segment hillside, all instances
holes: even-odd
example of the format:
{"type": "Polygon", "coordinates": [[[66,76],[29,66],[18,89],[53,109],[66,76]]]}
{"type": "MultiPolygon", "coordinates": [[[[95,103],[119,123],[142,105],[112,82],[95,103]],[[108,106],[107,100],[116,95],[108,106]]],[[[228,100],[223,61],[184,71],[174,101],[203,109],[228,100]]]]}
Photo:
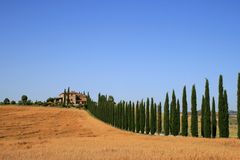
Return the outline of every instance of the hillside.
{"type": "Polygon", "coordinates": [[[83,160],[88,159],[100,160],[107,159],[112,159],[116,160],[125,159],[208,159],[240,159],[240,141],[236,139],[212,139],[194,138],[154,136],[149,136],[126,132],[116,129],[92,117],[85,110],[54,108],[32,107],[20,107],[8,106],[4,107],[0,106],[0,159],[17,159],[21,160],[30,159],[54,159],[58,160],[73,159],[79,159],[83,160]]]}

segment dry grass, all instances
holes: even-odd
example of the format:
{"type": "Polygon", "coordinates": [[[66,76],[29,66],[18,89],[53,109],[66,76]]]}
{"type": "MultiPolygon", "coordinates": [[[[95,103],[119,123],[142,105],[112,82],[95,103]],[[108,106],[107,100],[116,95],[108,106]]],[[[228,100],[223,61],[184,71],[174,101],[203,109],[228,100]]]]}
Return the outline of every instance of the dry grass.
{"type": "Polygon", "coordinates": [[[224,159],[233,160],[240,159],[240,141],[232,138],[228,139],[212,139],[156,136],[149,136],[124,132],[107,125],[99,121],[88,115],[88,113],[82,110],[72,109],[25,107],[20,107],[8,106],[6,107],[0,107],[0,159],[16,159],[21,160],[32,159],[36,160],[41,159],[61,160],[72,159],[88,160],[93,159],[101,160],[110,159],[114,160],[127,159],[157,159],[174,159],[197,160],[204,159],[219,160],[224,159]]]}

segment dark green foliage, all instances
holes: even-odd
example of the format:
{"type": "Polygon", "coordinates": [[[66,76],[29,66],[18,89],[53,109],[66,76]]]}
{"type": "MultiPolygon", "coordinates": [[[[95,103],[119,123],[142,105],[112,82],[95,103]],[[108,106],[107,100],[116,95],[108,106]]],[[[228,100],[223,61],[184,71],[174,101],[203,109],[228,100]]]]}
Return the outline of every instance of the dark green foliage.
{"type": "Polygon", "coordinates": [[[151,118],[151,124],[150,128],[151,126],[150,130],[152,135],[156,134],[155,133],[155,125],[154,127],[155,123],[154,125],[155,121],[155,116],[154,113],[155,115],[154,110],[155,105],[154,107],[154,101],[152,97],[151,99],[151,107],[150,105],[151,109],[151,115],[150,120],[151,118]]]}
{"type": "Polygon", "coordinates": [[[224,125],[223,136],[224,138],[228,138],[229,136],[229,119],[228,104],[228,99],[227,92],[228,91],[224,90],[224,101],[223,116],[223,127],[224,125]]]}
{"type": "Polygon", "coordinates": [[[28,99],[28,97],[26,95],[22,95],[21,100],[24,106],[25,104],[26,106],[28,99]]]}
{"type": "Polygon", "coordinates": [[[223,83],[223,79],[222,75],[220,75],[219,80],[219,88],[218,103],[218,119],[219,131],[219,135],[220,137],[224,137],[224,97],[223,92],[224,94],[223,83]]]}
{"type": "Polygon", "coordinates": [[[187,97],[186,90],[186,86],[184,86],[182,100],[182,135],[184,136],[188,136],[188,117],[187,102],[187,97]]]}
{"type": "Polygon", "coordinates": [[[68,87],[67,96],[67,107],[69,107],[70,101],[70,87],[68,87]]]}
{"type": "Polygon", "coordinates": [[[157,129],[157,105],[158,104],[154,103],[154,129],[153,127],[154,131],[153,130],[154,134],[156,133],[157,129]]]}
{"type": "Polygon", "coordinates": [[[198,120],[197,105],[197,97],[195,85],[194,84],[192,88],[191,103],[191,133],[193,137],[198,137],[198,120]]]}
{"type": "Polygon", "coordinates": [[[205,98],[206,97],[202,96],[202,100],[201,111],[201,133],[202,137],[206,137],[204,135],[204,120],[205,106],[205,98]]]}
{"type": "Polygon", "coordinates": [[[139,103],[137,100],[136,109],[136,133],[139,133],[140,131],[140,112],[139,103]]]}
{"type": "Polygon", "coordinates": [[[158,124],[157,122],[158,126],[158,133],[159,135],[162,131],[162,108],[161,103],[159,103],[158,108],[158,112],[157,116],[158,124]]]}
{"type": "Polygon", "coordinates": [[[180,131],[180,103],[178,99],[177,101],[177,107],[176,112],[176,116],[177,120],[176,118],[177,130],[177,135],[179,135],[180,131]]]}
{"type": "Polygon", "coordinates": [[[145,105],[142,99],[140,106],[140,111],[141,109],[140,114],[141,114],[140,117],[140,126],[141,128],[140,129],[142,134],[144,134],[145,128],[145,105]]]}
{"type": "Polygon", "coordinates": [[[132,128],[131,126],[132,130],[130,131],[135,132],[135,128],[136,130],[135,125],[135,104],[133,103],[131,111],[132,117],[132,128]]]}
{"type": "Polygon", "coordinates": [[[205,102],[204,100],[205,104],[204,102],[205,106],[204,121],[204,136],[207,138],[211,138],[211,118],[210,103],[209,87],[209,83],[207,79],[206,78],[205,93],[205,102]]]}
{"type": "Polygon", "coordinates": [[[10,100],[7,98],[5,98],[3,102],[6,106],[7,105],[10,104],[10,100]]]}
{"type": "Polygon", "coordinates": [[[175,93],[173,90],[172,96],[171,107],[170,118],[170,122],[171,134],[175,136],[178,135],[178,126],[177,122],[178,118],[177,115],[178,117],[177,112],[177,106],[175,93]]]}
{"type": "Polygon", "coordinates": [[[132,114],[131,113],[132,103],[130,100],[128,110],[128,127],[129,125],[128,130],[131,131],[132,129],[132,114]]]}
{"type": "Polygon", "coordinates": [[[11,102],[12,105],[15,105],[16,103],[13,99],[11,102]]]}
{"type": "Polygon", "coordinates": [[[166,136],[169,135],[169,99],[168,94],[167,92],[164,106],[164,132],[166,136]]]}
{"type": "Polygon", "coordinates": [[[215,104],[215,100],[213,96],[212,101],[212,138],[215,138],[216,136],[217,126],[216,128],[217,124],[216,117],[215,104]]]}
{"type": "Polygon", "coordinates": [[[64,93],[63,102],[63,107],[67,106],[66,105],[66,89],[64,89],[64,93]]]}
{"type": "Polygon", "coordinates": [[[147,100],[146,104],[147,102],[146,106],[147,104],[146,109],[146,134],[149,134],[150,130],[149,119],[149,98],[147,98],[147,100]]]}
{"type": "Polygon", "coordinates": [[[238,77],[237,92],[237,114],[238,128],[238,134],[237,132],[239,140],[240,138],[240,74],[239,72],[238,77]]]}

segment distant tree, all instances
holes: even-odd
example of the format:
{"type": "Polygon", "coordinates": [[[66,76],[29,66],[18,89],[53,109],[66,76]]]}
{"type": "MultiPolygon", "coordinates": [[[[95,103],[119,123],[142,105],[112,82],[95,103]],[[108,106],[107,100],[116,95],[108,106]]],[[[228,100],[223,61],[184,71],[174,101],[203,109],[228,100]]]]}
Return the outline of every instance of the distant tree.
{"type": "Polygon", "coordinates": [[[206,78],[205,91],[205,106],[204,121],[204,136],[207,138],[211,138],[211,118],[210,103],[210,98],[209,87],[209,83],[207,79],[206,78]]]}
{"type": "Polygon", "coordinates": [[[137,100],[136,107],[136,133],[139,133],[140,131],[140,114],[139,103],[137,100]]]}
{"type": "Polygon", "coordinates": [[[238,77],[237,92],[237,114],[238,128],[238,134],[237,132],[239,140],[240,138],[240,73],[238,73],[238,77]]]}
{"type": "Polygon", "coordinates": [[[198,120],[197,105],[197,98],[195,85],[194,84],[192,88],[191,103],[191,133],[193,137],[198,137],[198,120]]]}
{"type": "Polygon", "coordinates": [[[50,97],[47,99],[47,102],[51,102],[54,103],[54,98],[50,97]]]}
{"type": "Polygon", "coordinates": [[[140,120],[141,126],[140,124],[141,128],[141,133],[144,134],[145,130],[145,104],[142,99],[140,106],[141,110],[140,120]]]}
{"type": "Polygon", "coordinates": [[[216,117],[215,104],[215,100],[213,96],[212,101],[212,138],[215,138],[216,136],[217,126],[216,128],[217,124],[216,117]]]}
{"type": "Polygon", "coordinates": [[[128,126],[129,126],[128,130],[131,131],[132,129],[132,115],[131,117],[132,113],[131,115],[132,102],[130,100],[128,110],[128,126]]]}
{"type": "Polygon", "coordinates": [[[202,100],[201,111],[201,133],[202,137],[206,137],[204,135],[204,121],[205,107],[205,98],[206,97],[202,96],[202,100]]]}
{"type": "Polygon", "coordinates": [[[154,101],[152,97],[151,100],[151,118],[150,116],[151,120],[151,129],[150,130],[152,135],[156,134],[155,133],[155,131],[154,124],[155,126],[154,122],[155,120],[154,113],[155,115],[154,110],[154,101]]]}
{"type": "Polygon", "coordinates": [[[13,99],[11,102],[12,105],[15,105],[16,103],[13,99]]]}
{"type": "Polygon", "coordinates": [[[176,112],[177,116],[175,117],[177,117],[176,121],[177,127],[177,135],[179,135],[180,131],[180,103],[178,99],[177,102],[177,107],[176,112]]]}
{"type": "Polygon", "coordinates": [[[162,110],[161,101],[158,106],[158,119],[157,117],[158,121],[158,134],[160,134],[162,130],[162,110]]]}
{"type": "Polygon", "coordinates": [[[4,104],[6,105],[10,104],[10,100],[7,98],[4,99],[4,104]]]}
{"type": "Polygon", "coordinates": [[[173,89],[172,98],[171,106],[171,110],[170,117],[171,115],[170,120],[171,120],[170,122],[171,134],[175,136],[178,135],[178,127],[177,129],[178,125],[177,122],[178,118],[177,115],[178,117],[177,113],[177,109],[176,106],[177,108],[176,98],[174,90],[173,89]]]}
{"type": "Polygon", "coordinates": [[[146,106],[147,104],[146,109],[146,134],[149,134],[150,130],[149,119],[149,98],[147,98],[147,102],[146,106]]]}
{"type": "Polygon", "coordinates": [[[223,78],[221,74],[219,77],[219,88],[218,103],[218,121],[219,131],[219,135],[220,137],[224,137],[224,104],[225,106],[224,101],[224,93],[223,82],[223,78]]]}
{"type": "MultiPolygon", "coordinates": [[[[66,107],[66,89],[64,89],[63,102],[63,107],[66,107]]],[[[100,100],[100,93],[98,96],[98,100],[100,100]]]]}
{"type": "Polygon", "coordinates": [[[168,92],[166,95],[164,107],[164,132],[167,137],[169,134],[169,101],[168,92]]]}
{"type": "Polygon", "coordinates": [[[133,102],[132,111],[132,132],[135,132],[136,127],[135,124],[135,104],[133,102]]]}
{"type": "Polygon", "coordinates": [[[22,103],[25,105],[26,105],[28,98],[26,95],[23,95],[21,98],[22,103]]]}
{"type": "Polygon", "coordinates": [[[224,128],[223,135],[224,138],[228,138],[229,136],[229,119],[228,104],[228,99],[227,92],[228,91],[224,90],[224,101],[223,116],[224,120],[223,121],[224,125],[223,123],[224,128]]]}
{"type": "Polygon", "coordinates": [[[184,86],[182,100],[182,110],[183,108],[182,113],[182,135],[184,136],[188,136],[188,114],[187,103],[187,99],[186,86],[184,86]]]}
{"type": "Polygon", "coordinates": [[[68,87],[67,96],[67,107],[69,107],[70,101],[70,87],[68,87]]]}

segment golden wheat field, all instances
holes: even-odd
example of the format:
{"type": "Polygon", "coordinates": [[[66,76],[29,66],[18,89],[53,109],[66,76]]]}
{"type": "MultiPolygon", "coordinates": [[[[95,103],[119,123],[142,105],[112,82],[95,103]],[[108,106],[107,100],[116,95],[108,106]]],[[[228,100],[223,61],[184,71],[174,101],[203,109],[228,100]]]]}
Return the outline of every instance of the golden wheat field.
{"type": "Polygon", "coordinates": [[[89,115],[86,111],[75,109],[50,108],[38,107],[4,106],[6,107],[0,107],[0,159],[5,160],[26,160],[30,159],[39,160],[44,160],[48,159],[55,160],[73,160],[77,159],[82,160],[104,160],[108,159],[117,160],[145,160],[154,159],[158,160],[164,159],[168,160],[173,159],[196,160],[224,160],[233,160],[240,159],[240,141],[234,138],[226,139],[212,139],[175,137],[155,136],[151,136],[143,135],[122,131],[105,124],[89,115]]]}

